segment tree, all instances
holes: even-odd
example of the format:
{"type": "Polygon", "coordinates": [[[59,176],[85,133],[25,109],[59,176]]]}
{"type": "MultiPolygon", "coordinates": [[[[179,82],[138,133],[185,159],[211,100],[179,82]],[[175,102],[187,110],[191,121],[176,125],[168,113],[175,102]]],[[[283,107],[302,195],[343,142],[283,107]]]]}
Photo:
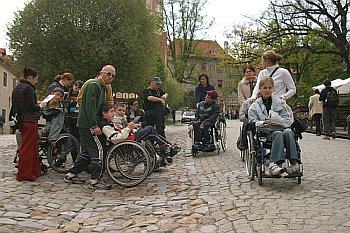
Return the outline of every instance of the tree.
{"type": "Polygon", "coordinates": [[[349,38],[349,23],[348,19],[350,0],[286,0],[282,1],[270,1],[270,7],[266,13],[262,18],[256,21],[265,28],[267,33],[262,40],[271,41],[290,35],[304,37],[312,35],[316,38],[328,41],[332,46],[325,48],[312,47],[307,43],[302,44],[302,47],[308,49],[314,54],[322,54],[337,55],[339,58],[339,68],[345,68],[347,74],[350,75],[349,57],[350,53],[349,38]],[[344,67],[340,67],[341,61],[344,67]]]}
{"type": "Polygon", "coordinates": [[[205,18],[201,13],[208,0],[163,0],[162,3],[164,24],[163,25],[163,30],[167,32],[167,41],[169,48],[170,59],[168,59],[167,66],[171,76],[181,83],[193,83],[192,76],[192,72],[197,63],[190,60],[197,54],[196,47],[197,42],[195,40],[196,35],[201,31],[210,27],[211,23],[208,23],[205,18]]]}
{"type": "Polygon", "coordinates": [[[13,22],[9,27],[10,48],[16,59],[16,67],[31,66],[37,69],[40,75],[38,87],[44,93],[48,83],[52,82],[55,75],[68,71],[72,72],[76,79],[84,80],[95,77],[104,64],[113,64],[117,70],[117,75],[112,84],[115,91],[139,92],[149,81],[157,69],[158,50],[157,19],[147,8],[144,0],[101,0],[97,1],[91,0],[33,0],[27,4],[25,8],[17,13],[13,22]]]}

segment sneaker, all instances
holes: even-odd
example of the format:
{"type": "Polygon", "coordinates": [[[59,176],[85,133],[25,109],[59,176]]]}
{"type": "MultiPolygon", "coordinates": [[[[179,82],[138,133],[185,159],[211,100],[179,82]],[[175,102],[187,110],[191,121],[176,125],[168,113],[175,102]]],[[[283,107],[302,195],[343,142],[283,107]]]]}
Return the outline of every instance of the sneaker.
{"type": "Polygon", "coordinates": [[[216,150],[216,148],[214,144],[206,144],[205,143],[204,148],[203,150],[207,152],[212,152],[216,150]]]}
{"type": "Polygon", "coordinates": [[[290,166],[285,168],[287,173],[289,174],[287,175],[294,175],[299,173],[300,171],[300,165],[297,163],[290,166]]]}
{"type": "Polygon", "coordinates": [[[284,173],[284,169],[277,165],[277,164],[273,162],[272,161],[269,165],[270,174],[273,175],[277,175],[282,173],[283,171],[284,173]]]}
{"type": "Polygon", "coordinates": [[[64,178],[64,180],[66,183],[81,184],[85,183],[85,181],[80,179],[77,175],[76,175],[72,177],[67,174],[66,174],[64,178]]]}
{"type": "Polygon", "coordinates": [[[326,135],[323,137],[322,138],[322,139],[329,140],[330,140],[330,136],[326,135]]]}
{"type": "Polygon", "coordinates": [[[90,181],[89,186],[89,188],[96,190],[109,190],[113,187],[112,186],[111,184],[107,184],[103,182],[99,181],[101,182],[91,183],[90,181]]]}
{"type": "Polygon", "coordinates": [[[175,144],[171,146],[170,149],[170,156],[172,157],[176,155],[181,149],[182,148],[177,145],[175,144]]]}
{"type": "Polygon", "coordinates": [[[336,132],[332,132],[331,135],[334,140],[336,137],[336,132]]]}

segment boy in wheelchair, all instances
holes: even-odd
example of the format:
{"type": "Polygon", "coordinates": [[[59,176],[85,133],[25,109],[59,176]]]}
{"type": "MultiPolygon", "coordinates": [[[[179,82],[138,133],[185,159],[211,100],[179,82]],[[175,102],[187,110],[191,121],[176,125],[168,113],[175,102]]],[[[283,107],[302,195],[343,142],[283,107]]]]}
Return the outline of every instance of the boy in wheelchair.
{"type": "Polygon", "coordinates": [[[51,93],[51,95],[54,95],[50,101],[43,107],[42,112],[43,118],[46,119],[46,124],[44,128],[44,134],[48,132],[48,141],[50,146],[55,147],[55,142],[64,127],[65,118],[64,113],[64,108],[62,103],[62,99],[64,95],[64,90],[58,87],[55,87],[51,93]]]}
{"type": "Polygon", "coordinates": [[[265,77],[260,81],[258,98],[253,102],[248,111],[249,122],[255,124],[256,129],[264,134],[269,142],[272,142],[269,167],[269,171],[271,175],[290,175],[290,173],[299,173],[300,169],[300,160],[296,144],[295,136],[291,128],[294,119],[292,109],[282,100],[272,95],[274,84],[272,77],[265,77]],[[292,165],[286,169],[282,169],[282,165],[287,157],[292,165]],[[286,150],[286,156],[285,153],[285,148],[286,150]]]}
{"type": "Polygon", "coordinates": [[[115,115],[122,117],[125,112],[125,106],[121,104],[117,104],[114,106],[108,103],[103,103],[100,108],[99,115],[100,119],[99,126],[101,129],[105,138],[104,141],[106,141],[107,148],[109,143],[116,144],[125,140],[134,140],[139,142],[143,140],[148,139],[152,142],[152,145],[157,145],[162,158],[158,158],[164,161],[166,159],[170,160],[174,156],[181,150],[176,144],[172,145],[165,140],[162,136],[157,133],[155,129],[151,126],[146,126],[143,128],[136,130],[139,126],[134,122],[127,123],[127,126],[123,128],[119,126],[116,126],[113,122],[115,115]]]}
{"type": "Polygon", "coordinates": [[[214,132],[210,131],[213,129],[220,113],[221,112],[219,103],[217,102],[218,94],[215,90],[210,90],[212,91],[208,91],[205,97],[205,101],[200,102],[197,107],[196,116],[197,121],[193,122],[194,138],[194,146],[193,144],[194,149],[198,151],[202,150],[207,151],[215,151],[215,146],[212,140],[212,135],[210,134],[214,132]]]}

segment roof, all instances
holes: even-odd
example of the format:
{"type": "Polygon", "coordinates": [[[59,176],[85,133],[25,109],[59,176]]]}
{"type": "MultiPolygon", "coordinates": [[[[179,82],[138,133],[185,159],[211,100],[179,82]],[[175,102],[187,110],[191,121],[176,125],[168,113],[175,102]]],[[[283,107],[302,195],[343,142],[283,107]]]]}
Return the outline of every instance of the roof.
{"type": "MultiPolygon", "coordinates": [[[[217,41],[207,40],[193,40],[192,42],[195,48],[195,52],[194,56],[207,57],[221,59],[224,57],[225,53],[223,48],[221,48],[217,41]]],[[[176,42],[176,53],[178,56],[181,52],[180,47],[180,42],[183,40],[177,39],[176,42]]]]}

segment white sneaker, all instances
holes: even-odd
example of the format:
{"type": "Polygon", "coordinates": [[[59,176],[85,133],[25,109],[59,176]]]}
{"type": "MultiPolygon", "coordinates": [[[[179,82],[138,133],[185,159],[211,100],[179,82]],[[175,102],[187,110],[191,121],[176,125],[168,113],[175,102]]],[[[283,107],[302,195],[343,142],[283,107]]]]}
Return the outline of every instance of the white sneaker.
{"type": "Polygon", "coordinates": [[[282,168],[275,163],[273,162],[272,161],[269,165],[269,168],[271,175],[277,175],[282,173],[283,169],[284,168],[282,168]]]}

